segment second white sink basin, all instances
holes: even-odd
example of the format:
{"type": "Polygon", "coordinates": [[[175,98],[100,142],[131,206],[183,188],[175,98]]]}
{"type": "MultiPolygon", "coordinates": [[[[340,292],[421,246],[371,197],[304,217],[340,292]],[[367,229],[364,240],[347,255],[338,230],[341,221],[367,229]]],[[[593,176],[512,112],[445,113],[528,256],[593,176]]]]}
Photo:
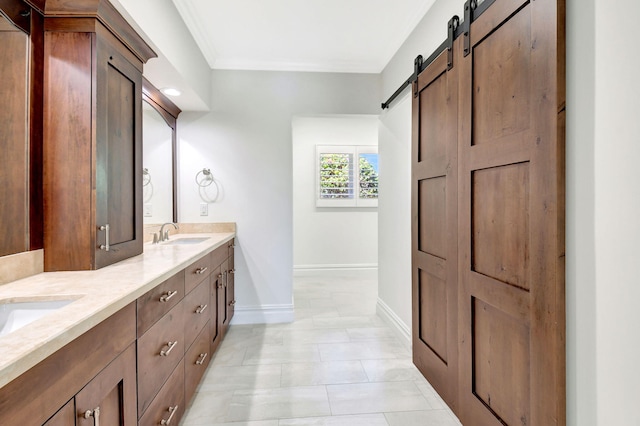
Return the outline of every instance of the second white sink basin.
{"type": "Polygon", "coordinates": [[[0,336],[10,333],[30,323],[75,301],[75,299],[67,299],[63,300],[37,301],[21,301],[8,303],[0,302],[0,336]]]}
{"type": "Polygon", "coordinates": [[[197,244],[205,241],[209,239],[211,237],[182,237],[184,238],[179,238],[167,241],[162,244],[169,245],[176,245],[193,244],[197,244]]]}

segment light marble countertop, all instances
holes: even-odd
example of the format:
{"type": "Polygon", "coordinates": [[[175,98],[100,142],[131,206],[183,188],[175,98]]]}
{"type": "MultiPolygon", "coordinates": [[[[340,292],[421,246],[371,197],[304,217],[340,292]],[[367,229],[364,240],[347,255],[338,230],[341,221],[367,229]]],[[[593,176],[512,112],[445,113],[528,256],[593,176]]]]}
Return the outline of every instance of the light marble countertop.
{"type": "Polygon", "coordinates": [[[234,232],[216,233],[176,234],[173,239],[188,237],[210,237],[199,244],[172,245],[160,244],[154,245],[146,243],[142,254],[95,271],[55,272],[45,272],[0,286],[0,302],[78,299],[73,302],[19,329],[0,337],[0,388],[8,383],[96,325],[132,302],[145,293],[177,272],[236,237],[234,232]]]}

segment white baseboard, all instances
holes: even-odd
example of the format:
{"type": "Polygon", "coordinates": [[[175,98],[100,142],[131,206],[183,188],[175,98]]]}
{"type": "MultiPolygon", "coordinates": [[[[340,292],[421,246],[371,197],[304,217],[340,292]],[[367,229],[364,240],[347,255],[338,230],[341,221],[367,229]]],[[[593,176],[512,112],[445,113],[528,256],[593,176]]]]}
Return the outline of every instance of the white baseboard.
{"type": "Polygon", "coordinates": [[[382,300],[378,297],[376,307],[376,312],[392,329],[400,340],[410,351],[412,346],[411,328],[401,320],[389,306],[382,300]]]}
{"type": "Polygon", "coordinates": [[[378,269],[378,263],[373,263],[371,264],[321,264],[299,265],[294,265],[294,271],[314,271],[337,270],[363,270],[378,269]]]}
{"type": "Polygon", "coordinates": [[[232,325],[247,324],[285,323],[293,322],[295,318],[294,308],[293,304],[285,304],[283,305],[271,305],[249,306],[236,306],[234,316],[231,322],[232,325]]]}

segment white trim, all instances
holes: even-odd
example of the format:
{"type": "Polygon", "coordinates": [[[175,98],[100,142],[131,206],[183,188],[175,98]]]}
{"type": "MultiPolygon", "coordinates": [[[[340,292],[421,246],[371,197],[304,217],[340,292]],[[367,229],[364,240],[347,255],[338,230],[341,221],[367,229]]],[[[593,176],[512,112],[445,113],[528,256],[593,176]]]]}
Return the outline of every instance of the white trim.
{"type": "Polygon", "coordinates": [[[260,324],[283,323],[289,323],[294,321],[295,317],[294,307],[293,304],[283,304],[281,305],[270,305],[248,306],[236,306],[234,316],[231,322],[232,325],[247,324],[260,324]]]}
{"type": "Polygon", "coordinates": [[[298,265],[294,265],[293,270],[296,271],[317,271],[340,270],[363,270],[378,269],[378,263],[373,263],[371,264],[318,264],[298,265]]]}
{"type": "Polygon", "coordinates": [[[376,312],[392,329],[400,340],[410,351],[412,347],[411,327],[405,324],[387,304],[382,299],[378,298],[376,306],[376,312]]]}
{"type": "Polygon", "coordinates": [[[207,35],[207,31],[203,26],[206,21],[199,17],[198,12],[195,7],[188,0],[173,0],[173,3],[196,43],[202,53],[210,68],[213,69],[219,55],[214,47],[212,42],[207,35]]]}

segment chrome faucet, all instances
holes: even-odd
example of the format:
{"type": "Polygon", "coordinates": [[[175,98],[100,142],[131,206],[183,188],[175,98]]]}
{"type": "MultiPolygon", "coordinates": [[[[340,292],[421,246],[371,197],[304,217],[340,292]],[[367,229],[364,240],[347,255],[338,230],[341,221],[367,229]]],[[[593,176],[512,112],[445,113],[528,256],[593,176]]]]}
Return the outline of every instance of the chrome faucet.
{"type": "Polygon", "coordinates": [[[161,227],[158,234],[158,239],[154,234],[154,242],[161,242],[169,240],[169,232],[168,228],[165,232],[164,227],[167,225],[172,225],[178,231],[179,227],[176,223],[168,222],[169,223],[164,223],[161,227]]]}

